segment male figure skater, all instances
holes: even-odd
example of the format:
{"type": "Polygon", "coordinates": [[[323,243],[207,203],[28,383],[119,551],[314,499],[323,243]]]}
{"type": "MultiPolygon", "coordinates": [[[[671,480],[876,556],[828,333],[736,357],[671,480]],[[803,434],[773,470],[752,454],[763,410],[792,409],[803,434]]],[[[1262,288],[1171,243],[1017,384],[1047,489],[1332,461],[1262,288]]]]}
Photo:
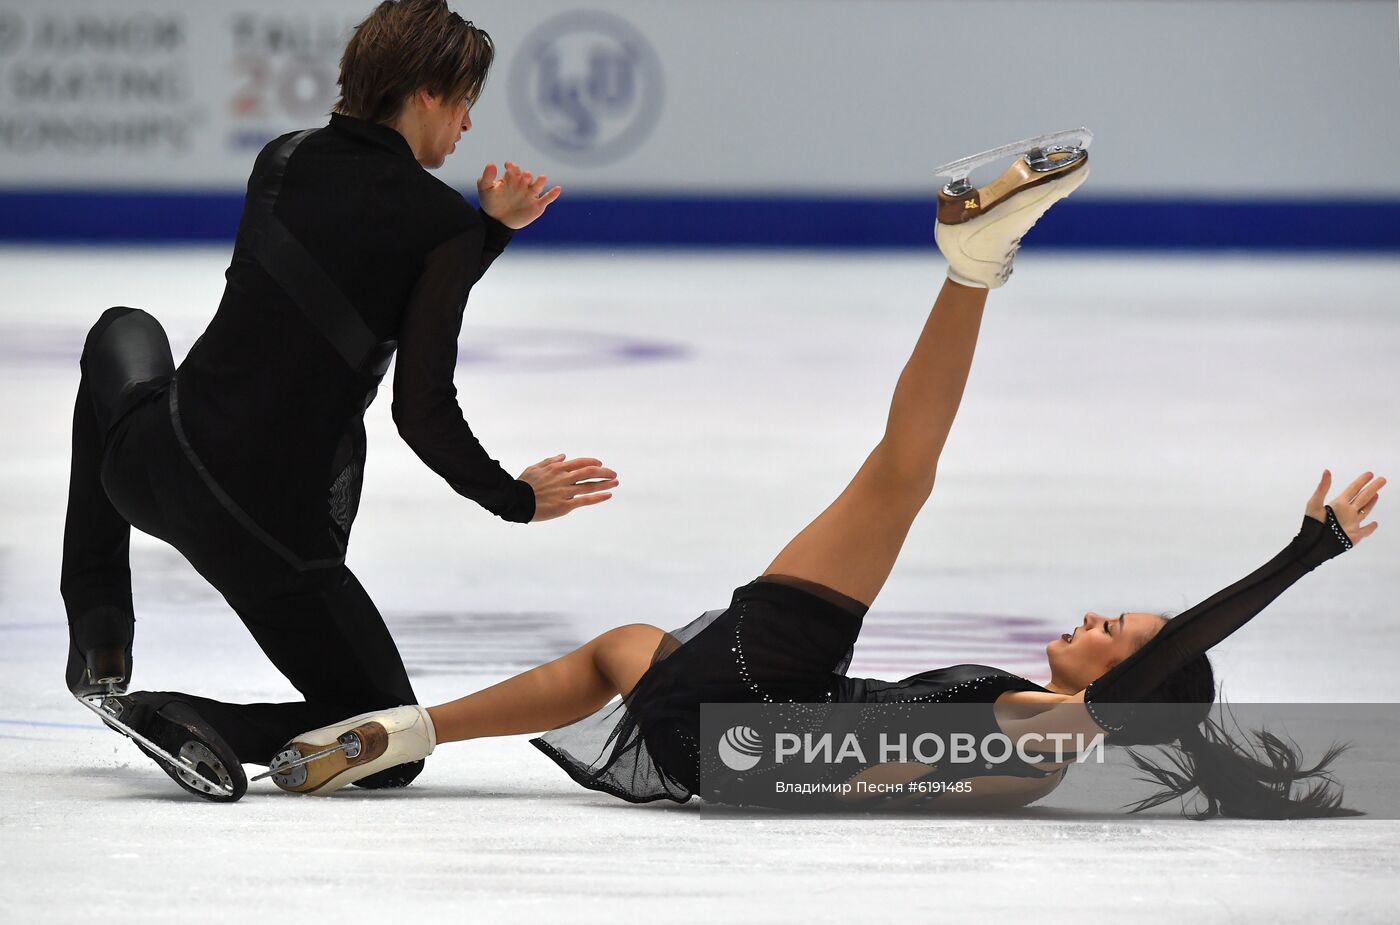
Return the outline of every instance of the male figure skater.
{"type": "MultiPolygon", "coordinates": [[[[68,688],[134,739],[185,789],[210,799],[235,800],[247,789],[241,763],[266,763],[291,735],[353,713],[416,701],[401,658],[377,609],[344,561],[359,498],[366,450],[363,416],[397,350],[392,416],[402,437],[453,489],[505,520],[522,523],[550,519],[609,498],[617,478],[596,459],[549,458],[513,477],[486,453],[461,415],[453,382],[457,338],[468,293],[517,230],[536,220],[561,192],[507,161],[503,175],[488,164],[478,182],[480,210],[425,170],[440,166],[466,130],[494,54],[489,36],[435,0],[386,0],[357,28],[341,59],[341,97],[327,127],[284,135],[267,144],[254,162],[222,304],[177,372],[161,325],[140,309],[109,308],[87,336],[74,418],[73,453],[61,583],[70,629],[68,688]],[[130,677],[133,622],[128,548],[131,525],[172,544],[227,599],[263,650],[306,699],[295,703],[229,704],[186,694],[124,693],[130,677]]],[[[423,766],[415,761],[366,779],[369,786],[405,786],[423,766]]]]}

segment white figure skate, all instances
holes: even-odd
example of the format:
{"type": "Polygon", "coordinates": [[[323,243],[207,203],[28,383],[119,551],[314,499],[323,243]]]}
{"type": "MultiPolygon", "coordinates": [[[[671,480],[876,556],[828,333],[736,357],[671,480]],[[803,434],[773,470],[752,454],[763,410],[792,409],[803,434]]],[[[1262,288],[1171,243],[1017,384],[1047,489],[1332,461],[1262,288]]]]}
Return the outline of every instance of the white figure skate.
{"type": "Polygon", "coordinates": [[[1089,177],[1088,148],[1094,135],[1087,129],[1079,128],[1030,138],[950,162],[934,170],[937,176],[952,178],[938,193],[936,240],[949,265],[949,277],[960,284],[991,289],[1002,286],[1012,273],[1014,257],[1023,236],[1054,203],[1068,196],[1089,177]],[[1012,165],[991,183],[978,189],[967,180],[974,169],[1010,156],[1018,155],[1012,165]]]}
{"type": "Polygon", "coordinates": [[[425,758],[434,750],[436,743],[434,726],[426,710],[420,706],[410,705],[359,715],[341,723],[304,733],[288,743],[274,758],[267,772],[254,777],[254,781],[270,777],[279,788],[290,792],[324,795],[386,769],[425,758]]]}

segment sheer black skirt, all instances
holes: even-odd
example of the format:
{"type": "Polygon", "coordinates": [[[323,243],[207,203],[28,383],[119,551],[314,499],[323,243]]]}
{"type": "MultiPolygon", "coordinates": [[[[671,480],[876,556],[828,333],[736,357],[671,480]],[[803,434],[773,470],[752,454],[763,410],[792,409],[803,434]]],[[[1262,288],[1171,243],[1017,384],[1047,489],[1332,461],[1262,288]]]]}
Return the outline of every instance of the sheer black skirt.
{"type": "Polygon", "coordinates": [[[590,716],[530,740],[581,785],[636,803],[667,799],[683,803],[698,791],[700,705],[704,703],[830,702],[838,677],[845,672],[867,607],[821,585],[782,576],[768,576],[736,589],[728,609],[707,612],[687,625],[663,636],[650,666],[631,692],[590,716]]]}

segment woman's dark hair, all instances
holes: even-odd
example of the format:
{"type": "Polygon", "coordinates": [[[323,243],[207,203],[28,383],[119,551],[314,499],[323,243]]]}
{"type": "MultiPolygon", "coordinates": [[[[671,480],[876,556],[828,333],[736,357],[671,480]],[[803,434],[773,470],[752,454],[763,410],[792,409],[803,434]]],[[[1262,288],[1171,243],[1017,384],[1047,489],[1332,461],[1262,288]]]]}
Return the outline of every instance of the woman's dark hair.
{"type": "Polygon", "coordinates": [[[339,81],[341,95],[334,107],[335,112],[380,123],[391,121],[414,92],[421,88],[453,100],[465,98],[473,103],[481,94],[495,51],[489,35],[449,9],[445,0],[384,0],[357,26],[342,55],[339,81]]]}
{"type": "Polygon", "coordinates": [[[1342,790],[1327,768],[1347,747],[1334,744],[1313,767],[1305,767],[1298,747],[1261,728],[1248,737],[1235,737],[1209,713],[1216,694],[1212,666],[1203,654],[1167,678],[1145,702],[1155,706],[1137,712],[1124,730],[1109,737],[1109,745],[1158,745],[1167,759],[1159,765],[1132,748],[1128,754],[1138,769],[1148,776],[1139,779],[1163,786],[1158,792],[1130,806],[1134,814],[1180,797],[1183,813],[1197,819],[1225,816],[1260,819],[1284,819],[1352,815],[1356,813],[1341,806],[1342,790]],[[1188,813],[1186,799],[1197,790],[1206,804],[1198,812],[1188,813]],[[1294,784],[1309,784],[1295,796],[1294,784]]]}

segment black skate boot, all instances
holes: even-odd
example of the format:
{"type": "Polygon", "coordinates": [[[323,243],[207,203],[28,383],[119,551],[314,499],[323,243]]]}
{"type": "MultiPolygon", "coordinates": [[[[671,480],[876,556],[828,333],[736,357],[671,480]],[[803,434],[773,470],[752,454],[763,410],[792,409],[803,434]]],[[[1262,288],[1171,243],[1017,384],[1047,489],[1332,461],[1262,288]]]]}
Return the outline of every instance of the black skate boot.
{"type": "Polygon", "coordinates": [[[97,695],[121,694],[126,691],[131,678],[134,621],[130,613],[115,607],[100,607],[69,622],[70,645],[66,673],[66,684],[74,695],[81,698],[97,695]]]}
{"type": "Polygon", "coordinates": [[[85,700],[109,726],[134,740],[139,748],[156,762],[181,788],[204,799],[216,802],[235,802],[243,796],[247,788],[247,779],[236,755],[217,732],[189,705],[169,693],[135,692],[130,694],[85,700]]]}

